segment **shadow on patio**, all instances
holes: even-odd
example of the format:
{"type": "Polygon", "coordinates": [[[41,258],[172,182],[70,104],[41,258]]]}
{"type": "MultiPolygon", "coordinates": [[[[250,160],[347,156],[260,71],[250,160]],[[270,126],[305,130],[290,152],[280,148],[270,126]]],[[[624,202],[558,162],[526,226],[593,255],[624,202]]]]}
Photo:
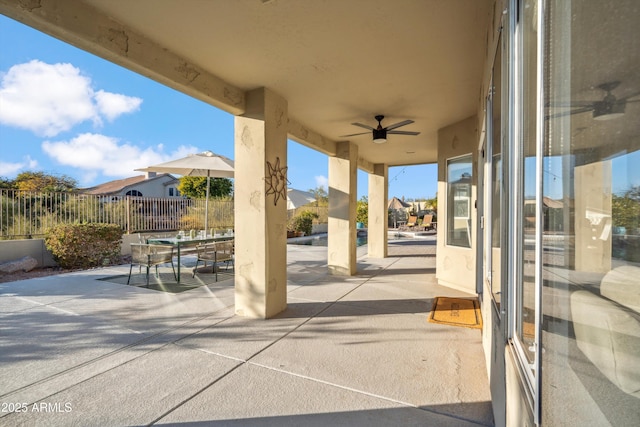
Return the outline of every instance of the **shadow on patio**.
{"type": "Polygon", "coordinates": [[[25,402],[29,411],[0,414],[2,424],[111,425],[302,425],[492,425],[492,413],[480,331],[428,323],[427,317],[435,296],[466,296],[460,292],[438,286],[434,275],[434,244],[390,244],[389,259],[359,258],[359,274],[350,278],[327,275],[325,247],[289,248],[288,309],[269,321],[240,318],[233,313],[234,293],[233,280],[222,281],[175,294],[107,282],[99,279],[128,272],[128,266],[2,284],[0,291],[1,316],[0,395],[3,402],[25,402]],[[34,403],[64,410],[44,412],[33,411],[34,403]]]}

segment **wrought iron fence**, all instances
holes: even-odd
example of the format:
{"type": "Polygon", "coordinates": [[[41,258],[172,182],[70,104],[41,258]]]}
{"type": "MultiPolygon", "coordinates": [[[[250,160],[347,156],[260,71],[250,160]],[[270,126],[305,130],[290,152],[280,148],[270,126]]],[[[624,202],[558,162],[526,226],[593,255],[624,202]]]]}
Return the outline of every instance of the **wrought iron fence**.
{"type": "MultiPolygon", "coordinates": [[[[0,189],[0,239],[8,239],[41,237],[46,234],[47,229],[61,223],[86,222],[96,222],[118,224],[125,233],[157,231],[170,231],[184,229],[200,229],[204,228],[205,200],[197,199],[141,197],[127,196],[104,196],[70,193],[48,193],[0,189]]],[[[210,200],[208,224],[210,228],[233,228],[234,214],[234,204],[232,200],[210,200]]]]}

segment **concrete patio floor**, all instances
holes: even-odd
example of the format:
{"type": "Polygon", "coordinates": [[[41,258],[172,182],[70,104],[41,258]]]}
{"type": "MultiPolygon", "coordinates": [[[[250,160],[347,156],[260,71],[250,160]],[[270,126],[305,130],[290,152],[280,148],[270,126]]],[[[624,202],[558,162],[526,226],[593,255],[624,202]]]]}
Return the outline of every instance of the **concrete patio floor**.
{"type": "Polygon", "coordinates": [[[288,245],[288,309],[274,320],[253,320],[235,316],[233,280],[229,280],[175,294],[101,281],[102,277],[128,273],[128,265],[0,284],[0,425],[112,426],[133,425],[272,425],[461,426],[494,425],[480,330],[432,324],[426,320],[435,296],[469,296],[437,285],[435,278],[435,238],[389,241],[389,259],[367,259],[365,247],[359,248],[358,276],[338,277],[327,275],[326,247],[288,245]]]}

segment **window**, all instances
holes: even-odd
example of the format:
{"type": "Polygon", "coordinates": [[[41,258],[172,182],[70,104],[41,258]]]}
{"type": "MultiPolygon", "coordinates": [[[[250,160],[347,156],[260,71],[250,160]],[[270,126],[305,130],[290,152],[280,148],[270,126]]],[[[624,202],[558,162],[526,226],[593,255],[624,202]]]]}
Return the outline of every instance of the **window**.
{"type": "Polygon", "coordinates": [[[535,285],[535,279],[537,275],[536,250],[536,235],[539,207],[536,196],[539,192],[537,188],[536,179],[538,133],[537,128],[537,111],[536,102],[538,97],[537,82],[537,63],[536,58],[538,45],[537,16],[536,0],[526,0],[521,3],[520,42],[520,99],[523,100],[519,106],[520,124],[519,134],[520,144],[520,175],[518,180],[519,186],[518,190],[521,216],[516,228],[519,244],[516,257],[519,269],[514,291],[515,301],[515,337],[519,343],[518,348],[528,377],[532,393],[535,374],[535,338],[537,313],[535,285]]]}
{"type": "Polygon", "coordinates": [[[172,197],[174,196],[174,189],[175,188],[171,187],[169,189],[169,196],[172,197]]]}
{"type": "Polygon", "coordinates": [[[491,271],[489,280],[493,299],[500,313],[502,294],[502,237],[505,220],[502,216],[502,209],[504,193],[503,188],[502,127],[502,51],[506,44],[504,38],[500,35],[492,72],[490,103],[491,110],[487,116],[491,122],[488,127],[490,131],[489,150],[491,170],[491,185],[489,197],[491,226],[490,231],[491,253],[490,257],[491,271]]]}
{"type": "MultiPolygon", "coordinates": [[[[544,75],[542,152],[538,154],[538,177],[542,182],[538,202],[541,228],[535,230],[540,239],[537,290],[541,293],[542,309],[541,338],[541,424],[571,426],[595,425],[636,426],[640,418],[640,304],[637,299],[640,286],[640,117],[640,10],[637,0],[619,0],[614,2],[550,0],[545,2],[544,75]]],[[[523,307],[527,307],[529,283],[521,296],[523,307]]]]}
{"type": "Polygon", "coordinates": [[[471,216],[472,154],[454,159],[447,160],[447,180],[448,184],[447,205],[447,245],[456,246],[471,248],[471,216]]]}
{"type": "Polygon", "coordinates": [[[136,190],[130,190],[126,192],[125,195],[128,196],[142,197],[143,195],[140,191],[136,190]]]}

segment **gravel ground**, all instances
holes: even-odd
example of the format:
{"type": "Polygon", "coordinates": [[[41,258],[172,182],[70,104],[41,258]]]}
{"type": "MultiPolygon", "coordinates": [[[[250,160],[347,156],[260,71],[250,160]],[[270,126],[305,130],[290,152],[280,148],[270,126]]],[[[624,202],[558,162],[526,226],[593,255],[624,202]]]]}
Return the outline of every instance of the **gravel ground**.
{"type": "Polygon", "coordinates": [[[69,272],[74,270],[68,270],[62,269],[58,267],[48,267],[44,268],[37,268],[27,272],[23,271],[19,271],[9,274],[4,274],[0,273],[0,283],[10,282],[22,280],[53,275],[65,273],[69,272]]]}

